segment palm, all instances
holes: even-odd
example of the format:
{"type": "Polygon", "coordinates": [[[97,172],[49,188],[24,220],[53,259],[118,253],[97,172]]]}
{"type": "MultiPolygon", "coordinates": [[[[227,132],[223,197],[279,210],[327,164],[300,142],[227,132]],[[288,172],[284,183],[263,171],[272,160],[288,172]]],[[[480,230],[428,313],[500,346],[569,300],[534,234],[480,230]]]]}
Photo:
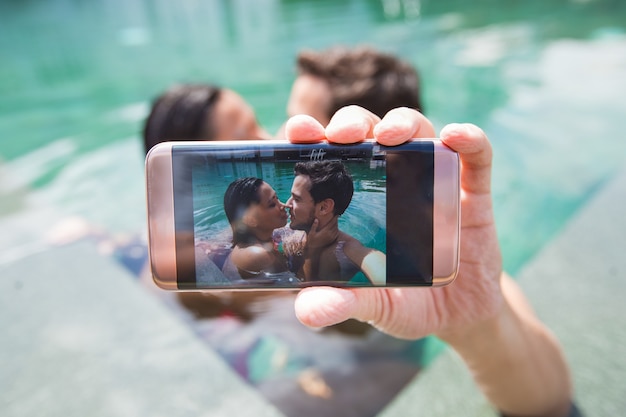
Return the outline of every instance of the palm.
{"type": "Polygon", "coordinates": [[[500,301],[498,280],[500,275],[501,265],[499,256],[493,258],[493,253],[498,251],[495,229],[492,223],[479,225],[470,213],[491,210],[490,201],[487,208],[482,204],[480,196],[466,195],[463,201],[462,213],[467,213],[462,220],[461,256],[458,275],[454,283],[445,287],[432,289],[414,288],[375,289],[363,291],[352,290],[359,303],[376,307],[367,309],[356,318],[370,322],[384,332],[403,338],[417,338],[462,326],[492,314],[500,301]]]}

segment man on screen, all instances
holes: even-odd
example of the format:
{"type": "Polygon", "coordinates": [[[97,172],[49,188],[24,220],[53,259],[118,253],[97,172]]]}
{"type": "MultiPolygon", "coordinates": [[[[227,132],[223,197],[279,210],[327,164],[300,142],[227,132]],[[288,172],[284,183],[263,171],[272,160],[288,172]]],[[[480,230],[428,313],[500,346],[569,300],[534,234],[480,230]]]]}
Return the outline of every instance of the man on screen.
{"type": "Polygon", "coordinates": [[[301,254],[302,262],[298,267],[296,273],[306,281],[348,281],[361,270],[373,285],[381,285],[385,283],[386,275],[386,257],[382,252],[366,247],[353,237],[338,229],[338,220],[350,204],[354,191],[352,178],[340,161],[311,161],[297,163],[294,168],[295,177],[291,190],[291,195],[286,204],[290,213],[290,229],[305,231],[307,239],[315,235],[314,244],[309,243],[301,254]]]}

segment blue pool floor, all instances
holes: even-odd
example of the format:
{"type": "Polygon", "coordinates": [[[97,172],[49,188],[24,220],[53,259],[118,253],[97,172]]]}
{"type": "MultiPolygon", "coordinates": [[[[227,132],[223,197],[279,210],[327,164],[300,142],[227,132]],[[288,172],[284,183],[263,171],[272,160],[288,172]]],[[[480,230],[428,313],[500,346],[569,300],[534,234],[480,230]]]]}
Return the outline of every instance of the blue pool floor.
{"type": "MultiPolygon", "coordinates": [[[[4,329],[0,343],[0,414],[4,416],[35,416],[45,411],[46,416],[159,416],[281,416],[280,412],[235,374],[157,299],[151,296],[116,263],[98,254],[93,244],[82,242],[45,251],[0,268],[0,328],[4,329]]],[[[540,317],[550,326],[561,341],[572,368],[577,401],[588,416],[620,416],[626,408],[624,385],[626,378],[626,311],[624,302],[626,291],[626,215],[626,169],[625,165],[569,222],[559,235],[525,266],[517,277],[540,317]]],[[[473,384],[461,361],[448,350],[415,378],[381,414],[385,417],[413,415],[486,417],[496,415],[473,384]]]]}

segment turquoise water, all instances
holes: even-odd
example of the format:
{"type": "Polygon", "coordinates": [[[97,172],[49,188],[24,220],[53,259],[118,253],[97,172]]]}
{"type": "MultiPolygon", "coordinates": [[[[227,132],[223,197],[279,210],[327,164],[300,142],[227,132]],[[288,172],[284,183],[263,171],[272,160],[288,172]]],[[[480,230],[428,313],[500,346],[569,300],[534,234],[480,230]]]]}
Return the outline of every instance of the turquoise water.
{"type": "Polygon", "coordinates": [[[144,229],[143,156],[138,136],[151,99],[174,81],[210,81],[238,90],[256,109],[260,122],[272,132],[284,121],[295,53],[302,48],[321,48],[336,44],[370,44],[402,56],[420,68],[426,111],[438,128],[451,121],[473,122],[484,128],[493,141],[495,156],[493,185],[498,224],[507,268],[514,273],[555,234],[569,217],[624,160],[626,145],[619,122],[626,111],[626,4],[619,1],[514,1],[503,4],[497,1],[428,1],[410,0],[344,1],[196,1],[170,2],[84,1],[0,2],[0,158],[5,161],[0,166],[0,262],[9,262],[41,246],[46,233],[65,217],[78,216],[113,233],[135,233],[144,229]]]}
{"type": "MultiPolygon", "coordinates": [[[[285,120],[285,107],[294,73],[294,56],[302,48],[323,48],[337,43],[349,45],[369,44],[403,57],[420,68],[426,112],[438,128],[453,121],[478,123],[490,136],[495,150],[493,183],[494,201],[506,268],[514,274],[558,232],[564,224],[626,160],[626,142],[621,125],[626,109],[626,3],[618,0],[421,1],[417,0],[258,0],[185,0],[178,2],[35,0],[0,2],[0,267],[85,232],[84,223],[69,220],[77,218],[107,234],[136,234],[145,232],[143,153],[139,135],[152,98],[173,82],[213,82],[235,89],[254,106],[260,122],[272,132],[285,120]]],[[[255,344],[247,378],[255,383],[275,376],[265,357],[293,345],[321,350],[314,363],[362,366],[380,346],[392,352],[385,357],[412,358],[399,364],[408,381],[438,346],[391,342],[371,333],[368,340],[356,338],[331,344],[311,338],[301,339],[293,327],[278,325],[285,340],[253,339],[238,326],[226,338],[222,328],[206,328],[204,334],[232,364],[251,355],[236,348],[255,344]]],[[[288,369],[310,366],[309,357],[290,359],[288,369]]],[[[268,317],[264,326],[272,327],[281,314],[268,317]]],[[[372,406],[371,411],[396,395],[392,391],[385,400],[372,406]]],[[[283,311],[292,311],[292,301],[286,300],[283,311]]],[[[267,327],[257,327],[258,334],[267,335],[267,327]]],[[[312,408],[320,415],[319,400],[312,408]]]]}

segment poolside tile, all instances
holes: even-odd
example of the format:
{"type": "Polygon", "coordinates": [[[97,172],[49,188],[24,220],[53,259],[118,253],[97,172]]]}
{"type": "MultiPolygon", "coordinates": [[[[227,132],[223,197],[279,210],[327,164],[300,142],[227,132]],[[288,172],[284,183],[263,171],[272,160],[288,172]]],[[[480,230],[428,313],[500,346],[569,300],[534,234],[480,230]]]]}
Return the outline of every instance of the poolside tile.
{"type": "Polygon", "coordinates": [[[106,416],[131,415],[154,416],[281,416],[279,412],[232,372],[226,364],[155,298],[149,295],[117,264],[98,254],[93,245],[84,242],[51,250],[29,257],[3,268],[0,272],[0,326],[3,330],[0,346],[2,357],[0,361],[0,415],[7,416],[45,415],[50,416],[106,416]]]}
{"type": "MultiPolygon", "coordinates": [[[[577,213],[573,216],[558,236],[521,270],[518,279],[541,319],[551,328],[561,342],[572,369],[576,400],[586,415],[603,416],[622,415],[626,405],[626,398],[623,394],[626,374],[626,311],[624,304],[626,289],[626,217],[623,212],[626,205],[626,165],[577,213]]],[[[387,417],[415,415],[417,409],[429,417],[446,416],[487,417],[497,415],[476,387],[459,357],[449,349],[416,378],[381,415],[387,417]]]]}

